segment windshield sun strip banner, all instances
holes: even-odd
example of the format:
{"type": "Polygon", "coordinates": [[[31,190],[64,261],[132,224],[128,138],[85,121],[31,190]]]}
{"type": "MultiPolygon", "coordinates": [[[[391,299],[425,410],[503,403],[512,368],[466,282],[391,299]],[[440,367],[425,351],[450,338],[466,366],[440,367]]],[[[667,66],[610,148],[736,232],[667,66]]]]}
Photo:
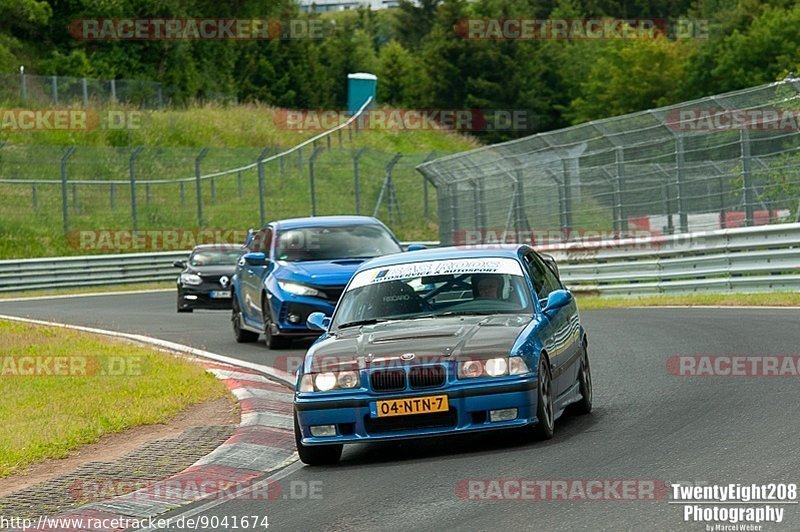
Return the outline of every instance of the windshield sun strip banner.
{"type": "Polygon", "coordinates": [[[521,267],[516,260],[508,258],[481,258],[477,259],[452,259],[399,264],[374,268],[360,272],[353,279],[347,291],[367,285],[396,280],[410,279],[426,276],[446,275],[450,274],[457,275],[477,273],[496,274],[506,274],[518,276],[524,276],[521,267]]]}

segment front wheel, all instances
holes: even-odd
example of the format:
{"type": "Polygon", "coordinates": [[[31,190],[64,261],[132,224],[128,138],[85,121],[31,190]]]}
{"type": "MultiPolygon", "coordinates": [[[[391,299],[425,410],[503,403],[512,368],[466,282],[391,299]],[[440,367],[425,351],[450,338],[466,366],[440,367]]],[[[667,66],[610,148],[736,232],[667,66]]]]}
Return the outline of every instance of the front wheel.
{"type": "Polygon", "coordinates": [[[264,328],[265,345],[271,350],[288,348],[291,344],[291,339],[286,337],[273,334],[272,331],[270,313],[266,299],[264,299],[262,303],[262,312],[264,328]]]}
{"type": "Polygon", "coordinates": [[[177,298],[177,312],[180,313],[189,313],[193,312],[193,309],[188,307],[183,306],[183,299],[182,295],[180,291],[178,291],[177,298]]]}
{"type": "Polygon", "coordinates": [[[538,423],[533,428],[533,434],[536,439],[543,440],[547,440],[552,438],[554,434],[554,408],[552,388],[552,380],[548,361],[545,355],[541,354],[539,358],[538,370],[537,405],[537,415],[538,423]]]}
{"type": "Polygon", "coordinates": [[[343,444],[336,444],[317,446],[307,446],[302,443],[302,437],[296,412],[294,414],[294,431],[296,443],[296,447],[300,460],[304,463],[311,466],[326,465],[332,465],[336,464],[340,461],[343,448],[343,444]]]}
{"type": "Polygon", "coordinates": [[[249,343],[257,341],[259,336],[257,333],[243,329],[241,327],[240,309],[237,297],[234,292],[232,295],[232,315],[231,319],[233,328],[234,336],[237,343],[249,343]]]}

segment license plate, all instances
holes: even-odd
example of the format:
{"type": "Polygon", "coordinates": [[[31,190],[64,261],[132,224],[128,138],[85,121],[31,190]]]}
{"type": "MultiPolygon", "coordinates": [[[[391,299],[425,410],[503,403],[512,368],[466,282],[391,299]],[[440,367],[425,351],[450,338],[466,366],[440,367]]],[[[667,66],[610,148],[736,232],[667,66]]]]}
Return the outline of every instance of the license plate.
{"type": "Polygon", "coordinates": [[[229,290],[227,291],[211,291],[210,293],[210,297],[213,298],[231,298],[231,291],[229,290]]]}
{"type": "Polygon", "coordinates": [[[449,410],[448,399],[448,395],[438,395],[434,396],[430,396],[400,399],[377,401],[376,406],[376,413],[377,417],[384,417],[431,413],[441,412],[445,412],[449,410]]]}

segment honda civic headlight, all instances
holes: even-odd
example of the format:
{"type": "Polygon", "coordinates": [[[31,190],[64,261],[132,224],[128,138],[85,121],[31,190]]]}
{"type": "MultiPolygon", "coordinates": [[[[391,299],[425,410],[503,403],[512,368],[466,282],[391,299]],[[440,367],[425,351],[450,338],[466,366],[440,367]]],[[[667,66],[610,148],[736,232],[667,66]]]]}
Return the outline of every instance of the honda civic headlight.
{"type": "Polygon", "coordinates": [[[184,273],[180,277],[181,284],[195,286],[202,284],[202,279],[199,275],[191,273],[184,273]]]}
{"type": "Polygon", "coordinates": [[[508,375],[522,375],[530,371],[524,360],[518,356],[512,357],[497,357],[484,360],[471,360],[460,362],[458,366],[458,378],[465,379],[475,378],[483,376],[496,377],[508,375]]]}
{"type": "Polygon", "coordinates": [[[321,297],[322,293],[320,291],[308,286],[302,284],[284,281],[279,281],[278,284],[281,289],[287,292],[295,295],[317,297],[321,297]]]}
{"type": "Polygon", "coordinates": [[[356,371],[343,371],[339,372],[328,372],[313,374],[306,374],[301,378],[300,387],[300,392],[311,392],[318,391],[325,392],[335,390],[350,389],[358,387],[360,383],[359,373],[356,371]]]}

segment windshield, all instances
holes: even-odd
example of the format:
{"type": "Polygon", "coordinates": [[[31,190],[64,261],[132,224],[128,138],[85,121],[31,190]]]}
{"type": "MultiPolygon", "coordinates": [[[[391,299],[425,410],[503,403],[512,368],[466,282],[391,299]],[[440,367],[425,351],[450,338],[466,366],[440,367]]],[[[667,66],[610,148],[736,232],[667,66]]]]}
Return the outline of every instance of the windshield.
{"type": "Polygon", "coordinates": [[[188,263],[192,266],[234,266],[241,256],[243,252],[242,250],[221,250],[212,249],[208,250],[199,250],[192,253],[188,263]]]}
{"type": "Polygon", "coordinates": [[[334,320],[333,327],[343,327],[395,319],[408,319],[457,315],[483,315],[528,313],[532,312],[526,284],[519,264],[512,259],[448,260],[408,264],[372,269],[361,272],[355,276],[339,304],[334,320]]]}
{"type": "Polygon", "coordinates": [[[322,227],[309,227],[287,230],[279,233],[276,251],[276,256],[279,260],[295,262],[306,261],[319,261],[341,259],[349,259],[370,258],[403,251],[385,228],[377,225],[352,225],[350,226],[322,227]]]}

